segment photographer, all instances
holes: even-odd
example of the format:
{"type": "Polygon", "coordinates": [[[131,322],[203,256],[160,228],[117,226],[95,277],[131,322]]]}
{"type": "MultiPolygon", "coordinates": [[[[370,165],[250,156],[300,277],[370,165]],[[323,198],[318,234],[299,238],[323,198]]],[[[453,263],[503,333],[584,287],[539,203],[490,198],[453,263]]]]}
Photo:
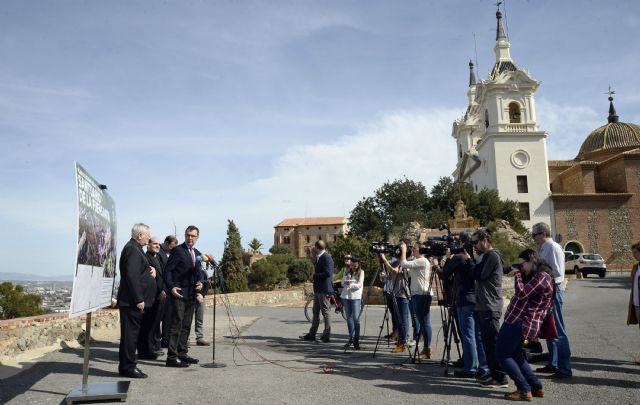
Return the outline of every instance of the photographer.
{"type": "Polygon", "coordinates": [[[550,311],[554,292],[550,267],[540,256],[531,249],[527,249],[519,255],[519,263],[513,266],[508,275],[515,278],[515,292],[506,311],[503,323],[498,335],[496,355],[504,369],[515,382],[517,390],[511,393],[505,394],[505,399],[531,401],[532,397],[544,397],[544,390],[542,384],[532,371],[523,352],[523,340],[535,339],[539,333],[540,326],[548,311],[550,311]],[[528,282],[523,281],[526,275],[528,282]]]}
{"type": "MultiPolygon", "coordinates": [[[[503,262],[502,255],[492,247],[491,235],[485,230],[480,229],[473,232],[471,241],[474,249],[478,254],[482,254],[482,260],[472,268],[471,273],[476,283],[476,310],[478,315],[483,346],[490,372],[488,376],[479,380],[480,384],[487,387],[508,387],[508,382],[502,369],[495,355],[496,341],[499,329],[503,305],[503,301],[501,293],[503,270],[503,262]]],[[[465,250],[462,254],[466,260],[470,260],[471,256],[465,250]]]]}
{"type": "MultiPolygon", "coordinates": [[[[420,251],[421,244],[417,241],[411,249],[413,260],[406,260],[407,246],[404,241],[400,245],[400,266],[407,274],[410,279],[410,284],[411,300],[413,307],[416,335],[417,337],[421,333],[424,340],[424,346],[420,356],[421,359],[431,359],[431,347],[432,331],[430,319],[430,309],[432,301],[432,296],[430,282],[430,263],[420,251]]],[[[418,344],[420,339],[416,338],[416,344],[418,344]]]]}
{"type": "MultiPolygon", "coordinates": [[[[478,315],[476,311],[476,296],[475,281],[471,273],[475,263],[473,258],[468,259],[462,254],[451,255],[451,250],[447,249],[446,256],[447,260],[443,269],[443,277],[448,278],[453,278],[455,307],[459,323],[460,336],[462,340],[464,368],[462,371],[455,371],[453,376],[464,378],[482,378],[488,374],[488,368],[482,343],[478,315]]],[[[471,243],[471,233],[463,230],[460,234],[460,240],[464,247],[464,251],[473,256],[473,247],[471,243]]]]}
{"type": "Polygon", "coordinates": [[[389,273],[388,277],[393,287],[391,294],[393,305],[393,309],[392,313],[396,314],[398,325],[399,337],[398,342],[392,353],[403,353],[407,348],[408,324],[409,320],[408,316],[409,312],[409,290],[408,281],[399,265],[395,266],[389,263],[384,253],[380,253],[379,255],[389,273]]]}

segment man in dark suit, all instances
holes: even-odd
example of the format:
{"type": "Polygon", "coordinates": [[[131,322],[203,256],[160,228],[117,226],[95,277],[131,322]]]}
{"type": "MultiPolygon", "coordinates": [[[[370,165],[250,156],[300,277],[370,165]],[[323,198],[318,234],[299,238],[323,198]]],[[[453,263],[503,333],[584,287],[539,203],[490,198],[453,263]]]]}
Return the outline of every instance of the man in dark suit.
{"type": "MultiPolygon", "coordinates": [[[[151,237],[147,248],[146,255],[151,267],[156,270],[156,283],[157,287],[156,296],[156,300],[152,308],[144,313],[138,344],[138,358],[154,360],[159,356],[165,355],[160,346],[161,341],[160,325],[164,312],[167,295],[164,283],[164,265],[160,253],[160,240],[156,237],[151,237]]],[[[166,255],[164,262],[166,264],[166,255]]]]}
{"type": "Polygon", "coordinates": [[[315,341],[320,320],[318,319],[321,311],[324,321],[324,329],[321,340],[327,344],[330,340],[331,325],[329,308],[330,304],[329,296],[334,292],[333,287],[332,279],[334,263],[326,248],[324,241],[318,240],[315,244],[312,250],[312,260],[315,255],[315,270],[313,274],[313,282],[314,296],[312,324],[309,331],[306,335],[301,336],[301,339],[315,341]]]}
{"type": "Polygon", "coordinates": [[[118,294],[118,303],[120,315],[120,323],[121,331],[119,353],[119,364],[118,371],[121,376],[133,378],[144,378],[148,376],[137,368],[136,351],[143,315],[145,308],[151,308],[154,302],[156,291],[155,270],[151,268],[142,247],[148,244],[150,237],[150,230],[148,225],[138,223],[133,226],[131,233],[131,239],[125,246],[121,254],[119,263],[121,279],[118,294]]]}
{"type": "MultiPolygon", "coordinates": [[[[170,292],[167,288],[165,283],[165,292],[168,298],[160,302],[161,309],[162,313],[161,338],[160,346],[166,348],[168,347],[171,323],[173,315],[173,306],[170,297],[170,292]]],[[[157,256],[161,263],[163,269],[166,269],[167,263],[170,253],[178,244],[178,240],[175,235],[167,235],[164,242],[160,247],[160,251],[157,256]]]]}
{"type": "Polygon", "coordinates": [[[169,257],[165,271],[165,284],[170,292],[174,311],[172,320],[166,367],[187,367],[191,364],[197,364],[198,360],[188,356],[188,341],[195,308],[195,303],[203,301],[202,289],[203,283],[200,260],[201,253],[193,247],[199,236],[199,229],[191,224],[185,231],[185,242],[173,249],[169,257]]]}

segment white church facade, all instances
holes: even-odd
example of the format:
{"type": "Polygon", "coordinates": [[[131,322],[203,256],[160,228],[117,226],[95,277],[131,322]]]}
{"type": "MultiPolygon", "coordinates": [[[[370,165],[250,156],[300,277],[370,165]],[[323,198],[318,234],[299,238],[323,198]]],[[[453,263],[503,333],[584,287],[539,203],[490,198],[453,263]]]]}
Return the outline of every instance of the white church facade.
{"type": "Polygon", "coordinates": [[[547,135],[539,126],[536,113],[535,94],[539,84],[528,72],[518,67],[511,57],[509,44],[502,25],[502,14],[498,10],[496,44],[494,48],[496,60],[488,79],[477,81],[471,61],[468,95],[468,106],[464,116],[453,124],[452,135],[457,143],[457,164],[453,176],[455,180],[470,184],[476,192],[484,188],[497,190],[501,199],[517,200],[524,225],[528,227],[537,222],[552,223],[552,211],[546,141],[547,135]]]}

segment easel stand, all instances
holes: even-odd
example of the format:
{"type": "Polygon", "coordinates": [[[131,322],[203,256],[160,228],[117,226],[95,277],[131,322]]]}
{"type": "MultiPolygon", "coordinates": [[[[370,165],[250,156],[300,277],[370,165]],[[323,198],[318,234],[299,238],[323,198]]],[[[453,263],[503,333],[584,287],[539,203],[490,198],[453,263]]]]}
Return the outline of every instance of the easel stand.
{"type": "Polygon", "coordinates": [[[212,344],[212,362],[210,363],[201,364],[201,368],[221,368],[226,367],[226,364],[220,362],[216,362],[215,357],[216,333],[215,327],[216,323],[216,301],[217,293],[216,293],[218,285],[223,286],[222,278],[219,267],[214,267],[212,279],[212,286],[214,291],[213,298],[213,309],[212,344]],[[216,282],[216,278],[218,278],[218,282],[216,282]]]}
{"type": "Polygon", "coordinates": [[[89,362],[90,352],[91,326],[91,321],[92,313],[86,314],[86,327],[84,347],[83,379],[81,384],[76,385],[69,393],[66,397],[66,401],[67,405],[80,402],[95,401],[119,400],[124,403],[127,397],[130,381],[106,382],[100,382],[88,383],[89,362]]]}

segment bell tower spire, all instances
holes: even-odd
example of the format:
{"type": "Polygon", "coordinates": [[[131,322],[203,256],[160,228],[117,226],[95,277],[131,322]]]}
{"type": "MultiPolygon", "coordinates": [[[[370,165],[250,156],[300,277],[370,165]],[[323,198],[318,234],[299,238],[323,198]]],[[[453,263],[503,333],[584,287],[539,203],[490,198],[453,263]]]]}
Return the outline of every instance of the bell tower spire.
{"type": "Polygon", "coordinates": [[[498,8],[496,15],[497,22],[496,37],[496,44],[494,49],[496,56],[496,62],[512,61],[510,54],[510,45],[504,30],[502,22],[502,14],[499,8],[501,2],[497,2],[498,8]]]}

